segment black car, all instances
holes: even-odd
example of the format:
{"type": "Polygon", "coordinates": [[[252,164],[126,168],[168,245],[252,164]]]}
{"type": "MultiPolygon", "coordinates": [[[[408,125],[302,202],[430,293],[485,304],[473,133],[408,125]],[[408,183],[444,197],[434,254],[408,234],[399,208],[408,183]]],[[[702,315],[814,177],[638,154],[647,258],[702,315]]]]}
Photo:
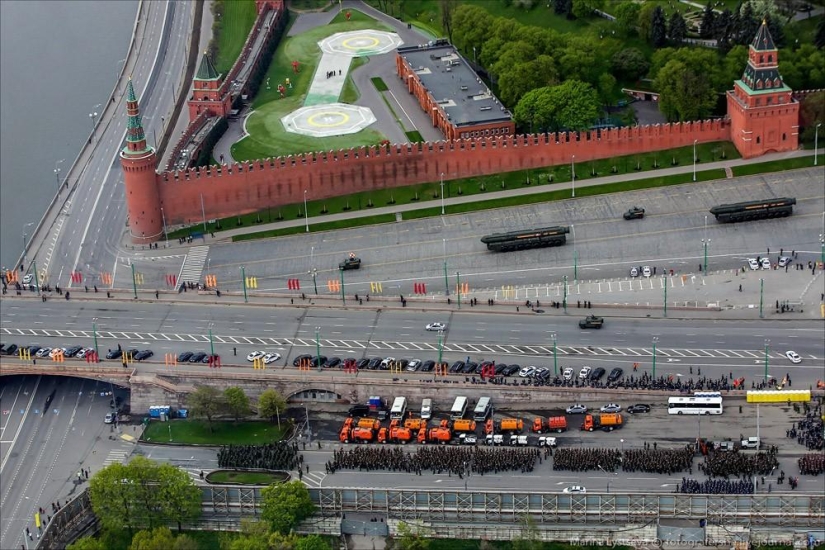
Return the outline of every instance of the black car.
{"type": "Polygon", "coordinates": [[[134,359],[138,361],[142,361],[150,358],[153,356],[153,352],[150,350],[143,350],[134,355],[134,359]]]}
{"type": "Polygon", "coordinates": [[[294,359],[293,364],[294,367],[298,367],[301,362],[312,358],[312,356],[308,354],[303,354],[298,356],[294,359]]]}
{"type": "Polygon", "coordinates": [[[135,359],[133,358],[138,354],[140,350],[133,348],[129,348],[124,352],[127,358],[135,359]]]}
{"type": "Polygon", "coordinates": [[[312,358],[312,362],[311,364],[315,367],[323,366],[326,362],[327,361],[327,357],[322,355],[318,356],[313,356],[312,358]]]}
{"type": "Polygon", "coordinates": [[[188,359],[188,362],[193,363],[197,363],[202,361],[207,355],[205,352],[198,352],[194,354],[188,359]]]}
{"type": "Polygon", "coordinates": [[[626,411],[631,414],[640,413],[648,413],[651,409],[650,405],[644,404],[635,404],[628,407],[626,411]]]}
{"type": "Polygon", "coordinates": [[[28,353],[33,357],[37,354],[37,352],[44,348],[38,345],[31,345],[26,349],[28,349],[28,353]]]}
{"type": "Polygon", "coordinates": [[[435,365],[435,361],[431,360],[427,360],[420,366],[418,370],[421,372],[430,372],[433,370],[435,365]]]}
{"type": "Polygon", "coordinates": [[[119,359],[122,355],[122,351],[118,349],[110,349],[106,355],[106,359],[119,359]]]}
{"type": "Polygon", "coordinates": [[[474,373],[479,364],[476,363],[471,361],[464,364],[464,366],[460,372],[464,374],[469,374],[474,373]]]}
{"type": "Polygon", "coordinates": [[[368,415],[370,411],[369,406],[360,404],[350,407],[349,411],[349,416],[356,417],[364,417],[368,415]]]}
{"type": "Polygon", "coordinates": [[[612,369],[608,376],[608,382],[613,382],[618,380],[622,377],[623,373],[623,369],[618,367],[612,369]]]}
{"type": "Polygon", "coordinates": [[[383,360],[383,358],[375,357],[371,359],[370,360],[367,367],[370,370],[375,370],[379,368],[383,360]]]}
{"type": "Polygon", "coordinates": [[[78,354],[82,348],[83,350],[82,346],[73,346],[68,348],[67,348],[64,353],[65,358],[66,357],[73,357],[78,354]]]}
{"type": "Polygon", "coordinates": [[[333,368],[338,367],[341,363],[341,359],[337,357],[331,357],[324,362],[323,367],[326,368],[333,368]]]}
{"type": "Polygon", "coordinates": [[[601,379],[604,375],[606,371],[605,370],[604,368],[598,367],[591,372],[589,380],[593,381],[597,381],[601,379]]]}
{"type": "Polygon", "coordinates": [[[496,365],[495,370],[495,375],[503,375],[504,371],[507,369],[507,365],[502,363],[496,365]]]}
{"type": "Polygon", "coordinates": [[[177,358],[178,363],[179,362],[185,362],[189,360],[192,356],[193,352],[189,351],[185,351],[180,353],[177,358]]]}
{"type": "Polygon", "coordinates": [[[451,373],[457,373],[462,372],[463,368],[465,367],[465,363],[462,361],[457,361],[453,363],[449,369],[450,374],[451,373]]]}
{"type": "Polygon", "coordinates": [[[521,369],[520,365],[516,364],[512,365],[509,365],[505,371],[504,374],[506,376],[511,376],[515,374],[521,370],[521,369]]]}
{"type": "Polygon", "coordinates": [[[356,368],[360,370],[363,369],[367,368],[368,365],[370,361],[370,359],[366,358],[362,358],[356,362],[356,368]]]}
{"type": "Polygon", "coordinates": [[[15,354],[18,350],[18,346],[15,344],[10,344],[8,345],[7,345],[4,351],[5,355],[11,355],[15,354]]]}
{"type": "Polygon", "coordinates": [[[631,207],[628,211],[624,213],[623,217],[625,220],[640,219],[644,218],[645,213],[645,209],[640,207],[631,207]]]}

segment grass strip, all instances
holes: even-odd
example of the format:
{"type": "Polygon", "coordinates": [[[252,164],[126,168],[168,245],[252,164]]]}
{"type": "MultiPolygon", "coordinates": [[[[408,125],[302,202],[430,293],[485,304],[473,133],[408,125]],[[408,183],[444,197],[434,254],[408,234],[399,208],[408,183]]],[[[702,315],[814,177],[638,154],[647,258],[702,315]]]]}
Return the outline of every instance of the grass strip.
{"type": "Polygon", "coordinates": [[[211,445],[246,444],[263,444],[282,440],[283,432],[275,425],[261,421],[243,421],[236,423],[229,421],[212,421],[212,432],[207,422],[199,420],[187,419],[176,419],[168,422],[152,421],[148,424],[141,439],[146,442],[161,443],[211,445]]]}
{"type": "MultiPolygon", "coordinates": [[[[328,231],[363,226],[384,224],[393,222],[397,219],[394,214],[384,214],[353,219],[316,223],[310,224],[314,231],[328,231]]],[[[231,241],[236,242],[269,238],[297,234],[306,232],[305,226],[295,227],[283,228],[233,236],[231,241]]]]}
{"type": "Polygon", "coordinates": [[[808,157],[800,157],[796,158],[749,164],[740,166],[732,167],[733,176],[743,176],[781,171],[793,169],[804,168],[813,166],[813,160],[808,157]]]}
{"type": "Polygon", "coordinates": [[[372,77],[371,81],[376,89],[376,90],[380,92],[384,92],[388,91],[388,87],[381,77],[372,77]]]}

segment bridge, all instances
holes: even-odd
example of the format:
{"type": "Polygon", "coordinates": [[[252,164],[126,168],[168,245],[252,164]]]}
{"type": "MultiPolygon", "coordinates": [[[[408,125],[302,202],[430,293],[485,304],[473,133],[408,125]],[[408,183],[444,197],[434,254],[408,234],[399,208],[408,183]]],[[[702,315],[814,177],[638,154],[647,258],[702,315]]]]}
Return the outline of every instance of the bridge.
{"type": "MultiPolygon", "coordinates": [[[[743,495],[634,494],[622,493],[564,494],[544,492],[373,489],[365,488],[330,487],[309,490],[317,514],[299,526],[297,532],[336,535],[352,533],[396,534],[399,521],[414,522],[429,536],[467,539],[512,540],[522,535],[526,518],[530,518],[540,538],[547,540],[569,540],[577,543],[651,545],[659,541],[733,546],[733,542],[791,541],[810,532],[820,536],[825,522],[825,496],[790,493],[743,495]],[[371,522],[371,518],[382,518],[380,523],[371,522]]],[[[241,518],[261,518],[261,487],[201,485],[203,515],[198,523],[186,528],[238,530],[241,518]]],[[[86,490],[58,511],[44,533],[38,548],[63,548],[77,538],[97,529],[86,490]]]]}

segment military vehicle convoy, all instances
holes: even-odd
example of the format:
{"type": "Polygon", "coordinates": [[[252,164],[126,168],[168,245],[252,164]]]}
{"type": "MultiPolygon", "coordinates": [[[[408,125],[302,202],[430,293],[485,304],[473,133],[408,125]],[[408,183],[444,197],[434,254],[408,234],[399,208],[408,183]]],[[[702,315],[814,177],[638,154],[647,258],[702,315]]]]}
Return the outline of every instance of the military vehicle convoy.
{"type": "Polygon", "coordinates": [[[570,232],[570,228],[565,226],[552,227],[500,233],[485,236],[481,238],[481,242],[487,245],[488,250],[495,251],[508,251],[519,250],[542,247],[557,246],[565,244],[566,240],[566,234],[570,232]]]}
{"type": "Polygon", "coordinates": [[[796,203],[796,198],[776,198],[772,199],[749,201],[731,204],[725,204],[711,208],[710,213],[714,215],[717,221],[724,223],[732,223],[769,218],[782,217],[790,216],[793,212],[793,207],[796,203]]]}

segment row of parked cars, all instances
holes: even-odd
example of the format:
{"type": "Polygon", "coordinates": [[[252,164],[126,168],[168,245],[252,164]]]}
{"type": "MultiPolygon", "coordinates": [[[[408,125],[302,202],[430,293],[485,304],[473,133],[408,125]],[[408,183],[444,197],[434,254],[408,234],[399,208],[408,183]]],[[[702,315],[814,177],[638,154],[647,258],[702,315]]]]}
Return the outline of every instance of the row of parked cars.
{"type": "MultiPolygon", "coordinates": [[[[594,369],[588,366],[584,366],[579,370],[578,377],[580,380],[594,382],[598,381],[605,375],[606,371],[603,367],[598,367],[594,369]]],[[[607,382],[617,382],[623,375],[623,368],[617,367],[611,370],[607,378],[607,382]]],[[[574,370],[568,367],[564,369],[562,376],[563,379],[567,381],[572,380],[574,375],[574,370]]]]}
{"type": "MultiPolygon", "coordinates": [[[[586,414],[589,412],[589,408],[585,405],[577,403],[566,408],[566,414],[586,414]]],[[[649,404],[635,404],[627,407],[627,412],[631,414],[642,413],[649,413],[651,408],[649,404]]],[[[600,407],[599,412],[604,413],[618,413],[622,411],[622,407],[618,404],[614,403],[609,403],[600,407]]]]}
{"type": "MultiPolygon", "coordinates": [[[[76,346],[64,347],[43,347],[39,345],[28,345],[20,347],[15,344],[0,344],[0,353],[7,355],[11,355],[18,354],[21,349],[26,350],[31,357],[38,358],[55,358],[58,354],[62,352],[64,358],[76,358],[83,359],[95,349],[91,347],[76,346]]],[[[152,350],[140,350],[132,348],[125,350],[119,349],[109,349],[106,355],[106,359],[120,359],[125,355],[132,358],[133,360],[140,361],[148,359],[154,355],[152,350]]]]}

